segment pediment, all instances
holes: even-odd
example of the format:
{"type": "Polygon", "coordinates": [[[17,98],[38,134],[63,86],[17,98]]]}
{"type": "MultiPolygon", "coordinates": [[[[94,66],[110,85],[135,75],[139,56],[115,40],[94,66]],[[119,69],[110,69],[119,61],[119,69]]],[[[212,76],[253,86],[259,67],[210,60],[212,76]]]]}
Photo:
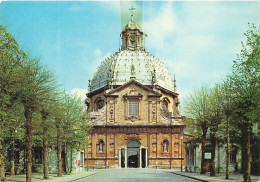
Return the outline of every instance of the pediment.
{"type": "Polygon", "coordinates": [[[106,93],[105,96],[110,97],[116,96],[117,94],[118,93],[126,89],[127,89],[127,92],[123,94],[123,97],[138,97],[140,98],[144,95],[140,92],[143,91],[145,91],[147,93],[148,97],[161,97],[161,94],[155,90],[152,89],[134,80],[130,80],[130,81],[119,87],[113,90],[106,93]]]}

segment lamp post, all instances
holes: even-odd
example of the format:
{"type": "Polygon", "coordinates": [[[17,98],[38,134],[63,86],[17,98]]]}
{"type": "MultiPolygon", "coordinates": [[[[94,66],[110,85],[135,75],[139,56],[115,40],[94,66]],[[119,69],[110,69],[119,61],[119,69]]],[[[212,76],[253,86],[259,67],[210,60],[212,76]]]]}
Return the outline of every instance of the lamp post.
{"type": "Polygon", "coordinates": [[[182,171],[182,145],[183,135],[180,136],[181,142],[181,173],[182,171]]]}
{"type": "Polygon", "coordinates": [[[88,144],[89,136],[87,136],[87,172],[88,170],[88,144]]]}

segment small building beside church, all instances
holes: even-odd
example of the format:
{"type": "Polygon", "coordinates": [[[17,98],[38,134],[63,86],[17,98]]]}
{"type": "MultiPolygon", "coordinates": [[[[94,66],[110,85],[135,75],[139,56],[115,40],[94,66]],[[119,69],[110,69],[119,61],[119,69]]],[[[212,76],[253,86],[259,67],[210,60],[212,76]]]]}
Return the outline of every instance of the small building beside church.
{"type": "Polygon", "coordinates": [[[171,75],[163,63],[163,62],[146,51],[143,45],[143,32],[139,26],[133,20],[133,14],[131,20],[125,27],[121,33],[122,45],[120,50],[104,60],[98,68],[89,84],[89,90],[86,102],[93,126],[88,139],[85,151],[85,166],[100,167],[133,168],[160,167],[158,168],[180,168],[182,164],[185,167],[185,156],[183,140],[183,130],[185,126],[184,117],[180,113],[178,107],[180,103],[176,91],[176,81],[172,79],[171,75]]]}

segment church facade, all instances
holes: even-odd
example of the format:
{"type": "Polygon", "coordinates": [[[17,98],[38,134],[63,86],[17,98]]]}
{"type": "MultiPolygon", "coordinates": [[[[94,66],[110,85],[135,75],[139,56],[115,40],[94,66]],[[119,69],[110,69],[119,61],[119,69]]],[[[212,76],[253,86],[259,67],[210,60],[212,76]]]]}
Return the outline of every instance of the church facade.
{"type": "Polygon", "coordinates": [[[151,167],[178,168],[183,164],[184,167],[185,156],[183,141],[183,130],[185,126],[184,117],[180,114],[178,109],[179,101],[176,91],[176,81],[172,79],[170,74],[162,62],[146,51],[143,45],[143,32],[133,20],[133,15],[130,22],[125,27],[121,34],[122,41],[122,45],[120,50],[102,62],[89,84],[89,90],[86,102],[93,126],[88,139],[85,151],[85,165],[96,167],[141,168],[151,167]]]}

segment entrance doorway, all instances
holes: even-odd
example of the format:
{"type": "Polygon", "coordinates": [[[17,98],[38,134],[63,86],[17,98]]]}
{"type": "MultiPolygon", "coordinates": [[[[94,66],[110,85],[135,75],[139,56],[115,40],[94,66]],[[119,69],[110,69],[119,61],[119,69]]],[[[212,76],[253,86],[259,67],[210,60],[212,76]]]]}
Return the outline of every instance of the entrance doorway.
{"type": "Polygon", "coordinates": [[[127,146],[127,166],[130,168],[138,168],[140,164],[139,165],[140,157],[139,159],[140,155],[139,148],[140,148],[140,144],[136,141],[135,140],[130,142],[129,142],[127,146]]]}
{"type": "Polygon", "coordinates": [[[145,168],[146,166],[146,149],[144,148],[143,147],[141,151],[142,161],[142,168],[145,168]]]}

